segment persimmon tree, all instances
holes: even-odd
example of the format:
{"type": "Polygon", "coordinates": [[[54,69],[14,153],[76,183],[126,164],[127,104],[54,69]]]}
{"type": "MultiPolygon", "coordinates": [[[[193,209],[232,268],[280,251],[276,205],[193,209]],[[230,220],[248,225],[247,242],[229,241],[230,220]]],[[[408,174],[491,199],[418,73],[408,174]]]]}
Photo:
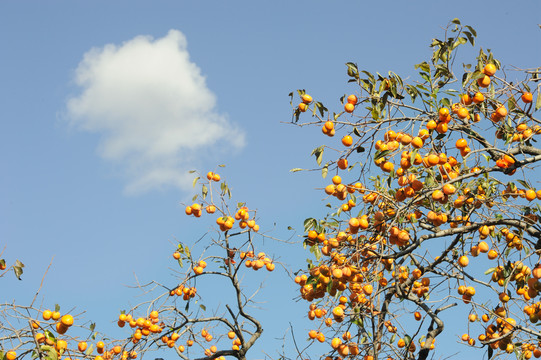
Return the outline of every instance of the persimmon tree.
{"type": "Polygon", "coordinates": [[[201,239],[189,245],[179,242],[172,253],[171,264],[175,269],[175,276],[164,282],[156,281],[138,286],[146,296],[147,300],[120,312],[117,319],[113,319],[120,329],[114,334],[105,334],[98,331],[93,323],[86,321],[80,316],[62,312],[58,304],[52,310],[35,305],[36,297],[30,305],[25,306],[13,303],[0,304],[0,360],[35,358],[52,360],[65,359],[88,359],[101,360],[142,358],[147,352],[161,349],[180,359],[220,359],[231,358],[246,359],[246,354],[262,334],[263,328],[260,322],[252,313],[251,305],[258,290],[257,286],[252,294],[238,276],[247,271],[258,271],[273,272],[276,263],[254,245],[253,239],[259,230],[255,211],[250,209],[243,203],[232,204],[230,188],[217,173],[210,172],[204,177],[196,176],[193,186],[199,186],[201,191],[193,199],[193,204],[185,207],[185,213],[196,218],[204,216],[211,217],[214,228],[201,239]],[[205,284],[211,285],[212,292],[202,296],[198,289],[205,284]],[[211,310],[204,305],[209,302],[214,306],[211,310]],[[211,301],[217,298],[226,304],[211,301]]]}
{"type": "MultiPolygon", "coordinates": [[[[295,278],[302,300],[307,302],[307,315],[314,325],[307,335],[311,345],[319,342],[317,358],[424,359],[435,356],[442,334],[464,333],[452,340],[487,352],[490,358],[514,353],[519,358],[541,357],[540,334],[536,325],[541,315],[541,265],[541,228],[538,222],[540,191],[536,191],[536,167],[541,158],[536,138],[541,132],[539,82],[541,68],[505,70],[492,53],[481,49],[473,64],[454,70],[460,60],[457,51],[468,44],[475,45],[476,31],[454,19],[448,27],[442,40],[434,39],[432,59],[416,65],[420,78],[408,81],[391,71],[385,76],[360,70],[356,64],[347,62],[347,73],[354,90],[341,98],[340,111],[334,114],[304,91],[299,91],[300,101],[293,106],[293,123],[299,126],[320,126],[324,135],[342,139],[313,149],[318,171],[333,182],[324,187],[330,213],[305,219],[304,245],[316,256],[295,278]],[[443,317],[450,311],[464,326],[462,330],[449,329],[443,317]]],[[[158,349],[181,359],[244,359],[262,334],[264,325],[255,317],[250,306],[257,296],[239,281],[247,271],[273,271],[276,263],[255,245],[253,236],[260,236],[256,213],[243,203],[232,202],[230,189],[217,173],[210,172],[193,180],[200,191],[185,209],[186,216],[210,219],[213,229],[196,242],[177,242],[170,263],[175,272],[171,278],[139,285],[145,296],[140,303],[122,310],[114,320],[120,329],[114,334],[104,334],[75,310],[63,311],[58,305],[0,303],[0,359],[136,359],[158,349]]],[[[300,346],[296,358],[304,359],[309,356],[300,346]]],[[[12,268],[19,277],[23,266],[16,262],[12,268]]]]}
{"type": "Polygon", "coordinates": [[[326,343],[325,359],[357,358],[372,359],[424,359],[446,355],[436,352],[442,335],[488,354],[488,358],[512,354],[525,359],[541,356],[541,332],[536,324],[541,316],[540,283],[541,228],[539,222],[541,191],[539,185],[541,150],[537,144],[541,129],[539,115],[541,104],[540,86],[541,68],[526,69],[504,68],[491,52],[480,49],[476,58],[465,60],[459,56],[458,49],[475,45],[476,31],[455,18],[447,27],[443,39],[434,39],[430,45],[433,51],[431,59],[415,65],[419,77],[407,80],[393,72],[383,75],[362,70],[354,63],[346,63],[351,95],[341,96],[339,112],[332,112],[321,102],[299,89],[300,104],[292,92],[293,124],[300,126],[320,126],[324,136],[339,138],[316,148],[312,152],[323,177],[332,181],[324,189],[330,211],[327,215],[308,218],[305,222],[305,244],[316,257],[295,278],[313,324],[308,341],[326,343]],[[453,312],[454,324],[461,319],[462,329],[448,328],[443,318],[446,312],[453,312]]]}

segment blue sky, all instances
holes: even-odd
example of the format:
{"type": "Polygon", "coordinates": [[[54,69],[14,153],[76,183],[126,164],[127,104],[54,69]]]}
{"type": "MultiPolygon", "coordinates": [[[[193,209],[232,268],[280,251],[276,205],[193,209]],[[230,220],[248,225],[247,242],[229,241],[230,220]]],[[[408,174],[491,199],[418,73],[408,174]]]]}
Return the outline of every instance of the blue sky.
{"type": "MultiPolygon", "coordinates": [[[[322,214],[321,193],[313,190],[327,183],[314,173],[288,173],[292,167],[311,168],[310,151],[324,141],[318,129],[300,128],[286,124],[292,119],[288,93],[301,87],[330,107],[337,107],[339,97],[354,90],[347,84],[344,62],[352,61],[373,72],[394,71],[405,78],[413,75],[413,65],[428,58],[431,38],[442,37],[442,29],[454,16],[477,29],[479,46],[492,49],[500,62],[523,68],[538,66],[541,58],[540,2],[528,0],[511,4],[507,1],[476,2],[404,1],[371,2],[275,1],[271,2],[103,1],[0,2],[0,118],[1,123],[0,160],[3,167],[0,179],[0,245],[9,264],[17,257],[26,264],[23,283],[4,277],[1,302],[13,299],[23,303],[33,296],[52,257],[53,263],[46,277],[40,298],[46,308],[58,302],[64,307],[87,311],[86,317],[107,325],[133,296],[134,273],[141,280],[165,279],[172,274],[163,264],[169,260],[175,238],[188,243],[204,234],[212,223],[184,217],[182,204],[193,195],[186,172],[192,168],[204,172],[226,163],[221,173],[232,186],[235,199],[259,210],[262,230],[273,229],[273,237],[289,238],[288,226],[301,230],[303,218],[322,214]],[[137,86],[148,88],[151,79],[155,100],[137,86]],[[183,79],[177,88],[175,79],[183,79]]],[[[277,273],[264,290],[269,313],[297,294],[284,273],[277,273]],[[279,286],[286,295],[277,297],[271,286],[279,286]]],[[[296,269],[305,265],[300,246],[286,255],[276,246],[274,255],[296,269]]],[[[268,339],[279,337],[284,325],[269,324],[268,339]]],[[[307,306],[294,304],[290,316],[307,306]]],[[[273,322],[273,317],[263,313],[263,321],[273,322]]]]}

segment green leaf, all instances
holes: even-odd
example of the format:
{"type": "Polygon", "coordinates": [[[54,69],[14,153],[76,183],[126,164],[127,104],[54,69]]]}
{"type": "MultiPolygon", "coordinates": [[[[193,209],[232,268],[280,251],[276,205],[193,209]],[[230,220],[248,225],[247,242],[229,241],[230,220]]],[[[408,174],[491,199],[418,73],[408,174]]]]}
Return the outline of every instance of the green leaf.
{"type": "Polygon", "coordinates": [[[91,343],[86,350],[85,353],[87,356],[91,354],[92,354],[92,353],[94,349],[94,344],[91,343]]]}
{"type": "Polygon", "coordinates": [[[438,134],[438,136],[434,139],[436,140],[440,140],[446,137],[446,134],[438,134]]]}
{"type": "Polygon", "coordinates": [[[347,68],[347,72],[348,76],[358,78],[358,68],[356,64],[351,62],[347,62],[349,63],[346,63],[347,68]]]}
{"type": "Polygon", "coordinates": [[[430,47],[434,47],[443,45],[443,42],[441,40],[437,39],[433,39],[432,44],[431,42],[430,47]]]}
{"type": "MultiPolygon", "coordinates": [[[[305,284],[314,285],[318,283],[319,276],[317,277],[313,276],[309,276],[305,284]]],[[[309,263],[309,268],[311,268],[313,267],[313,263],[312,260],[308,259],[307,260],[308,265],[309,263]]]]}
{"type": "Polygon", "coordinates": [[[407,349],[410,344],[412,340],[410,336],[409,335],[405,335],[403,338],[405,342],[405,346],[407,349]]]}
{"type": "Polygon", "coordinates": [[[484,77],[486,75],[480,71],[476,71],[472,73],[472,77],[470,77],[474,80],[477,80],[484,77]]]}
{"type": "Polygon", "coordinates": [[[295,108],[294,112],[293,113],[294,119],[294,123],[297,123],[299,120],[301,112],[300,112],[299,108],[295,108]]]}
{"type": "Polygon", "coordinates": [[[202,188],[202,198],[205,199],[208,193],[208,189],[206,185],[203,185],[202,188]]]}
{"type": "Polygon", "coordinates": [[[375,156],[374,157],[374,161],[380,160],[379,159],[384,157],[392,152],[391,150],[383,150],[385,151],[380,151],[376,152],[375,156]]]}
{"type": "Polygon", "coordinates": [[[467,31],[464,31],[465,36],[466,35],[472,46],[475,46],[475,37],[472,35],[473,34],[467,31]]]}
{"type": "Polygon", "coordinates": [[[321,165],[323,153],[323,148],[322,150],[316,157],[316,161],[318,165],[321,165]]]}
{"type": "Polygon", "coordinates": [[[42,353],[46,353],[46,355],[45,359],[52,360],[58,360],[58,356],[56,350],[51,346],[46,345],[42,345],[41,344],[40,349],[42,353]]]}
{"type": "Polygon", "coordinates": [[[193,186],[194,188],[197,183],[197,181],[201,178],[199,176],[197,177],[193,180],[193,186]]]}
{"type": "Polygon", "coordinates": [[[410,162],[413,166],[417,153],[418,153],[418,150],[416,149],[412,151],[410,155],[410,162]]]}
{"type": "Polygon", "coordinates": [[[322,151],[320,150],[324,147],[323,146],[319,146],[319,147],[313,149],[310,155],[311,156],[315,154],[320,151],[322,151]]]}
{"type": "Polygon", "coordinates": [[[205,311],[206,311],[206,306],[205,306],[202,304],[199,305],[202,310],[205,311]]]}
{"type": "Polygon", "coordinates": [[[445,107],[450,107],[451,105],[451,103],[449,99],[447,98],[442,98],[441,100],[441,104],[445,107]]]}
{"type": "Polygon", "coordinates": [[[316,157],[316,161],[318,165],[321,165],[323,152],[324,152],[324,146],[319,146],[312,151],[311,155],[313,155],[316,157]]]}
{"type": "Polygon", "coordinates": [[[317,220],[314,218],[306,218],[304,222],[304,231],[306,232],[311,229],[317,226],[317,220]]]}
{"type": "Polygon", "coordinates": [[[395,176],[395,172],[393,169],[389,174],[388,178],[387,179],[387,185],[390,189],[392,181],[395,176]]]}
{"type": "Polygon", "coordinates": [[[404,98],[400,95],[398,93],[397,87],[395,83],[393,82],[391,82],[390,91],[393,97],[397,99],[401,99],[404,98]]]}
{"type": "Polygon", "coordinates": [[[360,79],[361,86],[370,93],[371,93],[372,87],[373,87],[369,82],[364,79],[360,79]]]}
{"type": "Polygon", "coordinates": [[[327,285],[326,292],[329,293],[331,292],[332,288],[332,282],[329,282],[327,285]]]}
{"type": "Polygon", "coordinates": [[[465,44],[469,41],[467,39],[463,37],[459,37],[453,44],[452,49],[454,49],[460,45],[465,44]]]}
{"type": "Polygon", "coordinates": [[[429,188],[434,186],[434,180],[432,176],[426,176],[425,179],[425,186],[429,188]]]}
{"type": "Polygon", "coordinates": [[[379,120],[380,118],[380,112],[379,108],[375,107],[373,107],[371,113],[372,118],[375,120],[379,120]]]}
{"type": "Polygon", "coordinates": [[[23,271],[22,267],[18,266],[15,266],[14,264],[13,268],[15,275],[18,279],[18,280],[22,280],[21,277],[22,273],[23,275],[23,271]]]}
{"type": "Polygon", "coordinates": [[[362,137],[361,133],[359,131],[356,127],[354,127],[353,132],[356,136],[361,137],[362,137]]]}
{"type": "Polygon", "coordinates": [[[459,19],[458,18],[454,18],[454,19],[450,21],[453,23],[459,25],[461,24],[459,19]]]}
{"type": "Polygon", "coordinates": [[[294,168],[289,171],[291,172],[297,172],[302,171],[305,169],[298,168],[294,168]]]}
{"type": "Polygon", "coordinates": [[[440,52],[440,57],[439,57],[442,61],[443,62],[447,62],[450,52],[451,51],[446,48],[447,51],[443,52],[444,51],[440,52]]]}
{"type": "Polygon", "coordinates": [[[196,170],[190,170],[189,173],[191,174],[196,172],[196,170]]]}
{"type": "MultiPolygon", "coordinates": [[[[418,89],[420,89],[428,92],[427,86],[426,88],[424,85],[420,84],[415,87],[418,89]]],[[[427,94],[426,94],[427,96],[429,95],[427,94]]]]}
{"type": "Polygon", "coordinates": [[[427,62],[423,62],[419,64],[417,64],[413,67],[416,69],[420,68],[423,71],[428,73],[429,71],[430,73],[430,66],[427,62]]]}
{"type": "Polygon", "coordinates": [[[388,72],[390,73],[388,73],[391,78],[396,79],[397,83],[401,86],[399,87],[403,87],[403,81],[401,77],[395,73],[391,71],[388,72]]]}
{"type": "Polygon", "coordinates": [[[518,182],[523,186],[528,189],[532,189],[532,186],[525,181],[523,180],[517,179],[517,183],[518,182]]]}
{"type": "Polygon", "coordinates": [[[513,111],[516,107],[516,101],[512,94],[509,98],[508,100],[507,107],[508,105],[508,110],[509,112],[513,111]]]}
{"type": "Polygon", "coordinates": [[[328,113],[328,109],[320,102],[315,102],[315,106],[314,113],[315,115],[315,111],[316,107],[318,109],[321,116],[322,117],[324,116],[324,112],[327,111],[328,113]]]}
{"type": "Polygon", "coordinates": [[[463,26],[468,29],[471,33],[472,34],[476,37],[477,35],[476,30],[470,26],[468,25],[463,26]]]}
{"type": "Polygon", "coordinates": [[[490,268],[488,269],[483,273],[486,275],[493,273],[495,270],[496,272],[496,268],[492,267],[494,268],[490,268]]]}
{"type": "Polygon", "coordinates": [[[59,312],[60,310],[60,305],[59,304],[55,304],[55,312],[59,312]]]}
{"type": "Polygon", "coordinates": [[[370,83],[373,85],[377,84],[376,83],[375,77],[370,73],[367,71],[363,70],[362,72],[368,76],[369,78],[370,83]]]}
{"type": "Polygon", "coordinates": [[[405,89],[408,94],[410,95],[412,103],[413,101],[414,103],[416,98],[419,94],[419,92],[414,86],[408,85],[406,85],[405,89]]]}
{"type": "Polygon", "coordinates": [[[322,168],[322,177],[325,178],[326,178],[326,177],[328,173],[328,164],[324,164],[326,165],[322,168]]]}
{"type": "Polygon", "coordinates": [[[321,257],[321,253],[319,247],[317,245],[313,245],[310,250],[310,252],[314,254],[317,261],[319,261],[321,257]]]}
{"type": "Polygon", "coordinates": [[[539,85],[538,86],[538,93],[535,105],[535,111],[539,110],[541,107],[541,84],[539,85]]]}
{"type": "Polygon", "coordinates": [[[48,330],[44,330],[44,334],[45,338],[53,342],[57,341],[55,339],[55,338],[54,334],[50,331],[48,330]]]}

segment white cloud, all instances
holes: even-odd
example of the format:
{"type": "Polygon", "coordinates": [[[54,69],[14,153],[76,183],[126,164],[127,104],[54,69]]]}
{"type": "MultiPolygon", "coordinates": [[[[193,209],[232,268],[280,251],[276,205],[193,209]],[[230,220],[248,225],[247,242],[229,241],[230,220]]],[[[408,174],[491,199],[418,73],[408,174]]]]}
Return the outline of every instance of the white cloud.
{"type": "Polygon", "coordinates": [[[118,166],[127,179],[126,192],[137,193],[165,186],[173,186],[184,188],[191,185],[191,176],[186,172],[200,163],[202,154],[210,155],[214,151],[233,148],[240,149],[244,144],[244,134],[223,115],[216,111],[216,96],[207,88],[205,80],[196,64],[190,61],[186,39],[180,31],[170,30],[165,37],[157,39],[147,36],[139,36],[118,46],[111,44],[88,51],[76,69],[75,82],[81,89],[80,95],[70,98],[67,103],[67,117],[70,123],[83,130],[101,134],[101,140],[98,149],[99,155],[118,166]]]}

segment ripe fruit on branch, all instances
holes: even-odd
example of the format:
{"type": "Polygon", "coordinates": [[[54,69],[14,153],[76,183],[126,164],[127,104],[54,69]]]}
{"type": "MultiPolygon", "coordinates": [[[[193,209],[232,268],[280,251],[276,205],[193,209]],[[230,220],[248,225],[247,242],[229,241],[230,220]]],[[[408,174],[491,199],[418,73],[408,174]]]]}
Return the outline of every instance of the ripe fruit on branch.
{"type": "Polygon", "coordinates": [[[469,262],[469,260],[467,256],[464,255],[459,258],[458,262],[461,267],[465,267],[468,266],[469,262]]]}
{"type": "Polygon", "coordinates": [[[353,138],[349,135],[347,135],[342,138],[342,144],[347,147],[351,146],[353,143],[353,138]]]}
{"type": "Polygon", "coordinates": [[[493,76],[496,72],[497,70],[495,65],[491,63],[487,63],[483,69],[483,73],[488,76],[493,76]]]}
{"type": "Polygon", "coordinates": [[[310,104],[313,100],[311,96],[307,94],[303,94],[301,98],[303,103],[306,104],[310,104]]]}
{"type": "Polygon", "coordinates": [[[532,93],[528,92],[524,92],[521,96],[522,101],[527,104],[532,102],[533,101],[533,97],[532,93]]]}
{"type": "Polygon", "coordinates": [[[476,104],[482,103],[485,99],[484,95],[480,92],[477,92],[474,94],[473,101],[476,104]]]}
{"type": "Polygon", "coordinates": [[[60,320],[63,325],[67,327],[69,327],[73,325],[74,320],[72,316],[68,314],[67,314],[63,316],[62,317],[60,320]]]}
{"type": "Polygon", "coordinates": [[[490,77],[488,75],[484,75],[484,76],[478,79],[477,82],[479,87],[486,88],[490,85],[491,81],[490,77]]]}
{"type": "Polygon", "coordinates": [[[471,104],[473,100],[471,96],[470,95],[466,93],[467,94],[463,94],[460,99],[461,104],[465,105],[467,106],[471,104]]]}

